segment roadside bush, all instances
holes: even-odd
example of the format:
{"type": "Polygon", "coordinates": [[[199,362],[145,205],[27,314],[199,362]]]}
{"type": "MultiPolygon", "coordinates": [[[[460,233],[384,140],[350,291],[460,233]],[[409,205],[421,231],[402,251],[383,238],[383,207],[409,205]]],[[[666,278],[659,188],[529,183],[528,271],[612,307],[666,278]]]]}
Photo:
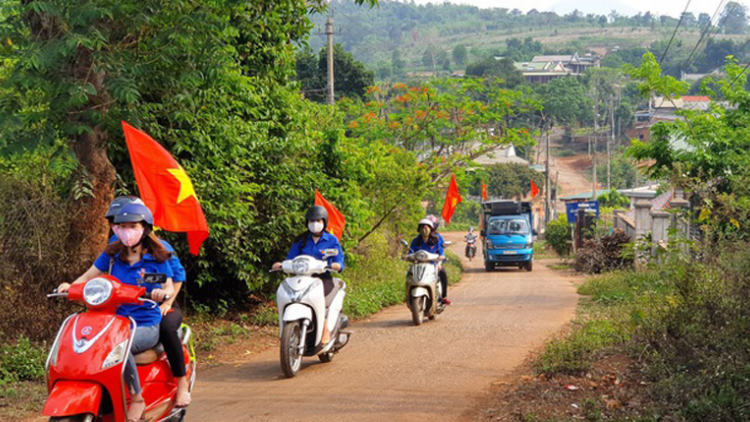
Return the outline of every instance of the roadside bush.
{"type": "Polygon", "coordinates": [[[612,234],[604,236],[586,240],[581,248],[577,251],[574,266],[577,271],[590,274],[598,274],[603,272],[626,268],[632,265],[632,260],[623,256],[623,246],[631,242],[628,235],[620,230],[615,230],[612,234]]]}
{"type": "Polygon", "coordinates": [[[569,224],[568,224],[566,215],[562,214],[556,220],[550,221],[546,228],[545,239],[546,243],[561,257],[565,257],[569,255],[570,250],[571,232],[569,224]]]}
{"type": "Polygon", "coordinates": [[[30,341],[27,337],[21,337],[14,343],[6,343],[0,347],[0,385],[8,382],[27,381],[38,381],[44,379],[45,375],[45,371],[44,367],[47,355],[45,348],[32,345],[30,341]]]}

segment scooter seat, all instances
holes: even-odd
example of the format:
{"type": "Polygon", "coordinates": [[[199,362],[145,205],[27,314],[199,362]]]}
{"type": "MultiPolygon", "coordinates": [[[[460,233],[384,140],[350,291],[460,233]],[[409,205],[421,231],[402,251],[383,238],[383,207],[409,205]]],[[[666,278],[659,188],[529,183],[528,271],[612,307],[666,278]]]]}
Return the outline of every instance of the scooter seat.
{"type": "Polygon", "coordinates": [[[154,348],[144,351],[133,356],[137,365],[148,365],[158,360],[165,352],[162,344],[158,343],[154,348]]]}

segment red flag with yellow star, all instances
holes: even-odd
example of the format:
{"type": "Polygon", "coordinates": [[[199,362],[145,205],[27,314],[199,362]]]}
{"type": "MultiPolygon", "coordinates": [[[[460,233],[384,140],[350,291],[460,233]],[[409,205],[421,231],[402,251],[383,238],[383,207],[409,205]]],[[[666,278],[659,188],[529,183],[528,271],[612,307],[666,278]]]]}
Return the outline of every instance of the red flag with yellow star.
{"type": "Polygon", "coordinates": [[[135,177],[141,198],[153,213],[155,226],[167,231],[178,232],[186,232],[191,253],[197,256],[203,242],[209,235],[208,225],[191,181],[184,170],[176,161],[169,152],[147,134],[134,128],[123,121],[123,129],[132,164],[135,177]]]}
{"type": "Polygon", "coordinates": [[[452,175],[449,187],[447,193],[443,209],[441,215],[447,226],[450,224],[450,220],[452,217],[458,205],[462,200],[456,181],[455,175],[452,175]]]}

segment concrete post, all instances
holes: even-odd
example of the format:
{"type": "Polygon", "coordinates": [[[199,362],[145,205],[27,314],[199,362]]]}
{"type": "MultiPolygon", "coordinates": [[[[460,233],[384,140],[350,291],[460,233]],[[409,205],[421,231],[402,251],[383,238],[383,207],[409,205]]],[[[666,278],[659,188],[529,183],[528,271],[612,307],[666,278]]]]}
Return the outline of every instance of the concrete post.
{"type": "Polygon", "coordinates": [[[651,211],[650,215],[652,220],[652,239],[653,243],[652,248],[652,256],[656,256],[657,249],[660,247],[666,247],[668,239],[668,233],[670,226],[670,214],[665,211],[651,211]]]}
{"type": "Polygon", "coordinates": [[[651,223],[651,217],[650,210],[652,205],[649,200],[640,199],[635,202],[635,233],[636,251],[635,262],[636,266],[644,265],[648,260],[648,252],[639,252],[645,248],[641,240],[641,238],[652,230],[651,223]]]}
{"type": "Polygon", "coordinates": [[[679,237],[683,239],[690,239],[690,219],[688,214],[690,205],[688,200],[682,199],[674,199],[670,201],[670,208],[676,211],[673,215],[674,218],[672,228],[674,228],[678,234],[679,237]]]}

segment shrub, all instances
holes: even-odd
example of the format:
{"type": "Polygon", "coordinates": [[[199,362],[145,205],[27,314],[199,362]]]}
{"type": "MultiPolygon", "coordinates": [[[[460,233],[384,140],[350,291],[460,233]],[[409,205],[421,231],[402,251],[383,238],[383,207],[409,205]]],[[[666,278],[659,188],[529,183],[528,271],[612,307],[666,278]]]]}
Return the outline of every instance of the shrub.
{"type": "Polygon", "coordinates": [[[574,266],[577,271],[592,274],[596,274],[607,271],[626,268],[632,265],[632,260],[628,259],[623,256],[623,246],[631,242],[628,235],[620,230],[615,230],[612,234],[596,238],[586,240],[581,248],[577,251],[574,266]]]}
{"type": "Polygon", "coordinates": [[[37,381],[42,380],[45,376],[45,364],[47,355],[45,348],[32,345],[30,341],[27,337],[21,337],[14,343],[7,343],[0,347],[0,384],[7,382],[28,381],[37,381]]]}
{"type": "Polygon", "coordinates": [[[549,222],[546,229],[545,238],[546,242],[559,256],[564,257],[568,255],[570,250],[571,233],[569,224],[568,224],[566,215],[560,215],[557,219],[549,222]]]}

